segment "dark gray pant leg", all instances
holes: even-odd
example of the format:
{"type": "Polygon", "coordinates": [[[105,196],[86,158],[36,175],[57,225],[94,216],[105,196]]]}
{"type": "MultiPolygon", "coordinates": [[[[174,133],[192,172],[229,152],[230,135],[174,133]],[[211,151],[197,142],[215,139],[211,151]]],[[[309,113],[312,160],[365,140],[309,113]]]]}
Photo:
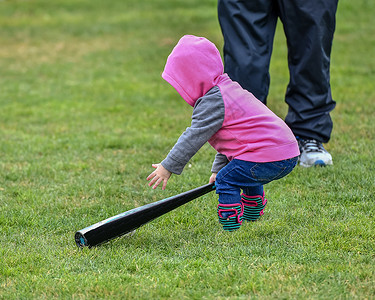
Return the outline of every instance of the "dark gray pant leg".
{"type": "Polygon", "coordinates": [[[277,13],[274,7],[274,0],[218,0],[218,15],[220,24],[224,39],[224,58],[225,72],[235,81],[239,82],[241,86],[251,92],[260,100],[265,104],[268,93],[270,80],[269,71],[270,58],[272,52],[273,42],[277,19],[277,13]]]}
{"type": "Polygon", "coordinates": [[[290,81],[287,89],[286,98],[289,109],[286,121],[296,135],[315,139],[322,142],[328,142],[332,129],[332,122],[329,113],[336,105],[331,96],[330,81],[330,58],[335,22],[335,16],[337,8],[337,0],[318,0],[314,1],[298,0],[219,0],[218,5],[219,20],[224,38],[224,56],[225,70],[232,79],[239,82],[243,87],[251,92],[265,104],[270,83],[269,72],[269,66],[277,17],[279,16],[283,23],[288,45],[288,59],[290,74],[290,81]]]}
{"type": "Polygon", "coordinates": [[[280,18],[283,24],[288,46],[288,62],[290,74],[290,81],[287,88],[285,101],[289,106],[289,110],[285,120],[295,135],[315,139],[321,142],[329,141],[333,125],[329,113],[335,108],[335,102],[332,98],[330,84],[330,58],[335,25],[335,18],[338,0],[316,0],[312,1],[300,0],[279,0],[280,18]]]}

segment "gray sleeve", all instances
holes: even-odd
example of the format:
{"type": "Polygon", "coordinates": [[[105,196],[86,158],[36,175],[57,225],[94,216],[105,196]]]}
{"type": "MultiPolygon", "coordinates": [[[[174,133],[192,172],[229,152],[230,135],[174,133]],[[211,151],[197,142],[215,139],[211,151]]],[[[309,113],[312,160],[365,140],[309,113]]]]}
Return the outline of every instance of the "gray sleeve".
{"type": "Polygon", "coordinates": [[[198,99],[194,107],[191,126],[185,130],[167,156],[161,163],[166,169],[175,174],[181,174],[185,166],[189,161],[198,151],[222,126],[224,119],[224,115],[225,109],[223,100],[219,88],[215,86],[202,97],[198,99]]]}
{"type": "Polygon", "coordinates": [[[215,159],[212,166],[211,171],[213,173],[218,173],[221,169],[227,165],[229,161],[226,156],[218,152],[215,157],[215,159]]]}

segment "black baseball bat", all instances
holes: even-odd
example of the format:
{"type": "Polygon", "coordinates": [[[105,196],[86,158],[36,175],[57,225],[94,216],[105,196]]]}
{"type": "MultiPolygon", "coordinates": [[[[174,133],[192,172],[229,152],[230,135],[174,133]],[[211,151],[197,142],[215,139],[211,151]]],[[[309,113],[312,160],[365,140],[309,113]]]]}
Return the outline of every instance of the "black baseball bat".
{"type": "Polygon", "coordinates": [[[80,230],[75,233],[75,241],[78,247],[92,247],[128,233],[157,218],[196,198],[215,190],[215,185],[210,183],[177,195],[154,202],[122,213],[104,220],[80,230]]]}

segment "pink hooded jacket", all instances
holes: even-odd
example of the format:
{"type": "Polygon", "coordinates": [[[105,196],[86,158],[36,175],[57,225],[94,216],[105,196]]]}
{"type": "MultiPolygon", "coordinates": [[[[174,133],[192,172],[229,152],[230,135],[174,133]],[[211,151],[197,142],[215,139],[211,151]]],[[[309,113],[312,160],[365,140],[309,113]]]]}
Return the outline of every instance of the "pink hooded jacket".
{"type": "Polygon", "coordinates": [[[228,160],[237,159],[255,162],[267,162],[278,161],[298,156],[299,152],[298,144],[294,135],[287,125],[266,106],[238,84],[230,79],[227,74],[223,74],[223,64],[219,51],[213,43],[202,37],[188,35],[182,37],[169,56],[162,77],[171,84],[188,104],[194,107],[191,127],[187,128],[162,164],[166,168],[170,171],[177,174],[181,173],[184,166],[207,140],[217,151],[221,156],[225,156],[228,160]]]}

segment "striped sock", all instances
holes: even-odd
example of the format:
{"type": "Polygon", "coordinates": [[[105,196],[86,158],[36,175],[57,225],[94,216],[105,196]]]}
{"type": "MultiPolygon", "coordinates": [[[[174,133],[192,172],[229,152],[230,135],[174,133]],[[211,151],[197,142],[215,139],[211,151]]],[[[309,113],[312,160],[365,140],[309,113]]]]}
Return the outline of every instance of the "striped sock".
{"type": "Polygon", "coordinates": [[[261,216],[264,214],[264,209],[267,204],[267,200],[264,196],[264,192],[262,197],[261,195],[254,196],[248,196],[244,194],[241,195],[241,200],[244,207],[244,210],[243,219],[247,221],[255,221],[261,216]]]}
{"type": "Polygon", "coordinates": [[[219,204],[217,208],[217,210],[219,221],[223,226],[224,231],[232,231],[236,230],[240,227],[242,223],[243,211],[243,206],[240,202],[235,204],[219,204]]]}

